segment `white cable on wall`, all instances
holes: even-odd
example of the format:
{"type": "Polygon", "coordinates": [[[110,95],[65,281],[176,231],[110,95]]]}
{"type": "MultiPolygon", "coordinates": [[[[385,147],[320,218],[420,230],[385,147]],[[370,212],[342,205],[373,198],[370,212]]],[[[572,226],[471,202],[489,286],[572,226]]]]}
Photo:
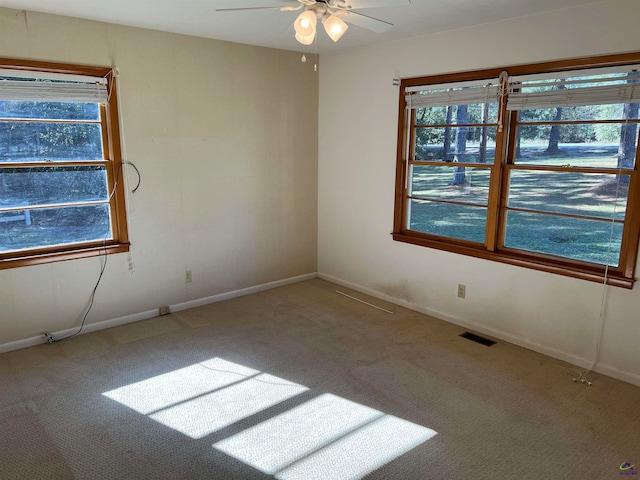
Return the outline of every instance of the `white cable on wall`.
{"type": "MultiPolygon", "coordinates": [[[[607,297],[609,288],[608,283],[608,279],[610,260],[613,242],[615,223],[619,198],[621,178],[622,178],[622,161],[618,158],[618,169],[614,205],[611,220],[610,234],[609,243],[607,248],[606,263],[605,267],[601,301],[598,319],[598,328],[596,336],[596,341],[594,358],[589,368],[580,372],[579,377],[580,382],[591,386],[592,384],[587,375],[591,373],[599,361],[601,350],[601,344],[604,331],[604,324],[606,319],[607,297]]],[[[620,142],[624,144],[626,142],[627,128],[625,128],[620,142]]],[[[624,125],[628,127],[630,119],[626,117],[624,125]]],[[[574,378],[574,381],[578,380],[574,378]]]]}
{"type": "MultiPolygon", "coordinates": [[[[124,168],[129,163],[128,159],[124,129],[123,118],[123,104],[121,98],[120,78],[121,78],[119,69],[115,65],[112,69],[112,74],[116,81],[115,93],[118,105],[118,113],[119,125],[122,168],[122,177],[125,184],[125,191],[126,199],[125,203],[127,228],[130,244],[132,244],[131,239],[132,235],[131,224],[131,215],[135,210],[135,202],[133,193],[130,187],[129,169],[124,168]]],[[[133,273],[134,271],[133,248],[130,246],[127,257],[129,270],[133,273]]],[[[109,96],[114,92],[110,91],[109,96]]]]}

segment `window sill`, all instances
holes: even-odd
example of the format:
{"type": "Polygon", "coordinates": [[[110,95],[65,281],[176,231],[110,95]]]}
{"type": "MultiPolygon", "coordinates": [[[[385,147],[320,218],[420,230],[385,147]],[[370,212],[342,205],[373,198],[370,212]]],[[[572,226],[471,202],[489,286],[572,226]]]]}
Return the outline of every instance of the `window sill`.
{"type": "MultiPolygon", "coordinates": [[[[567,262],[553,262],[542,258],[507,252],[492,252],[461,243],[457,244],[440,241],[403,232],[404,233],[392,233],[393,240],[435,249],[474,257],[541,271],[604,284],[605,278],[605,267],[596,267],[592,269],[567,262]]],[[[633,288],[635,279],[622,276],[619,272],[609,271],[606,279],[608,285],[629,289],[633,288]]]]}
{"type": "Polygon", "coordinates": [[[130,247],[130,243],[122,243],[103,246],[103,245],[72,249],[63,251],[49,252],[38,254],[32,254],[23,256],[6,258],[0,259],[0,270],[14,268],[78,259],[99,256],[110,255],[118,253],[125,253],[129,251],[130,247]]]}

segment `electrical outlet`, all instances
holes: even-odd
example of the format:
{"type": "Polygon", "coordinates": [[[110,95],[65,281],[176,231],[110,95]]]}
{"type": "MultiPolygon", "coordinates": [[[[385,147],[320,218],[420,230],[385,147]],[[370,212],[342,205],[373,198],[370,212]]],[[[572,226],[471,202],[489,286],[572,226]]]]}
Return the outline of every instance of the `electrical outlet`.
{"type": "Polygon", "coordinates": [[[170,306],[161,306],[159,309],[159,314],[160,316],[167,315],[171,313],[170,308],[170,306]]]}
{"type": "Polygon", "coordinates": [[[457,296],[460,298],[464,299],[466,295],[466,285],[462,284],[458,284],[457,296]]]}
{"type": "Polygon", "coordinates": [[[185,273],[185,283],[191,283],[192,281],[192,271],[190,270],[186,270],[185,273]]]}

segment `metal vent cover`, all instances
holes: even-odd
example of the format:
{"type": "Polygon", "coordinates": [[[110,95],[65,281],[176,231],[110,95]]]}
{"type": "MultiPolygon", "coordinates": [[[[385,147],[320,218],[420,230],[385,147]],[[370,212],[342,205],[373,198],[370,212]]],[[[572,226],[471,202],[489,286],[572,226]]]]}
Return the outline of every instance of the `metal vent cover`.
{"type": "Polygon", "coordinates": [[[488,347],[492,346],[498,342],[480,336],[472,333],[470,332],[465,332],[459,335],[459,336],[464,338],[475,342],[488,347]]]}

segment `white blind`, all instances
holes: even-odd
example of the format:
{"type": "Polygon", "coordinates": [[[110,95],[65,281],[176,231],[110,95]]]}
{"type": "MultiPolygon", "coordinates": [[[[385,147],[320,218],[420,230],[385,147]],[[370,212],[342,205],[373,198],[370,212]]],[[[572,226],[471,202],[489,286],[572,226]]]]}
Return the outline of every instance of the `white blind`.
{"type": "MultiPolygon", "coordinates": [[[[587,78],[557,79],[553,81],[543,81],[545,78],[535,79],[529,79],[521,83],[510,79],[507,107],[510,110],[515,110],[594,105],[630,103],[640,102],[640,73],[635,70],[630,73],[622,76],[604,75],[599,78],[587,78]],[[530,91],[535,88],[545,88],[541,91],[530,91]]],[[[599,75],[598,71],[591,71],[589,76],[599,75]]],[[[566,75],[575,77],[575,73],[567,72],[566,75]]]]}
{"type": "Polygon", "coordinates": [[[93,103],[104,103],[108,101],[108,95],[106,82],[105,78],[77,77],[70,75],[64,75],[48,74],[36,76],[29,72],[0,70],[0,100],[62,102],[93,103]]]}
{"type": "MultiPolygon", "coordinates": [[[[444,106],[489,103],[493,103],[498,102],[499,84],[498,78],[481,82],[460,84],[436,85],[422,86],[422,90],[409,93],[405,95],[407,108],[439,107],[444,106]]],[[[411,90],[415,90],[414,86],[411,90]]]]}

